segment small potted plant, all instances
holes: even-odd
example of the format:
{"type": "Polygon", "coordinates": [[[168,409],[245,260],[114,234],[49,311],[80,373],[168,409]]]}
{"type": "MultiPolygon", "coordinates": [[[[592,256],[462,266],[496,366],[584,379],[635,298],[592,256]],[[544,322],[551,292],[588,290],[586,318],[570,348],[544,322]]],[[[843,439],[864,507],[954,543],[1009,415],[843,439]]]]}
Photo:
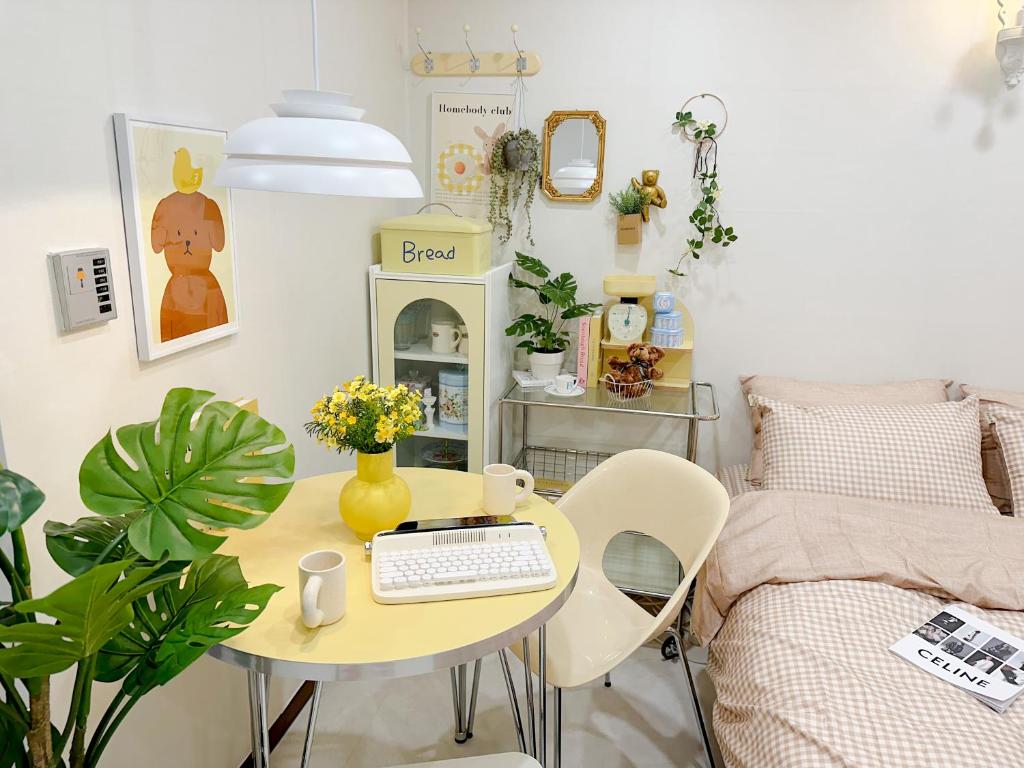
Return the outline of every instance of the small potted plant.
{"type": "Polygon", "coordinates": [[[539,179],[540,146],[538,136],[528,129],[524,128],[518,131],[508,131],[497,139],[493,148],[490,163],[491,177],[488,219],[497,233],[501,243],[507,243],[511,237],[513,227],[512,216],[522,199],[527,219],[527,241],[533,246],[531,209],[539,179]]]}
{"type": "Polygon", "coordinates": [[[328,448],[358,453],[356,475],[345,483],[339,497],[339,511],[344,522],[365,542],[379,531],[393,528],[406,518],[411,508],[411,493],[405,481],[393,472],[394,462],[393,449],[398,442],[412,436],[422,422],[421,394],[409,391],[404,385],[380,387],[360,375],[318,399],[311,411],[313,420],[304,425],[307,433],[328,448]]]}
{"type": "Polygon", "coordinates": [[[642,213],[644,206],[650,203],[649,197],[643,189],[630,185],[616,193],[610,194],[609,199],[610,205],[618,214],[617,241],[618,245],[631,245],[640,244],[642,240],[642,213]]]}
{"type": "Polygon", "coordinates": [[[572,273],[565,272],[552,278],[550,269],[537,258],[516,252],[516,266],[525,273],[540,278],[543,282],[532,282],[510,275],[510,282],[513,287],[529,290],[535,294],[541,306],[540,313],[526,313],[519,316],[505,331],[508,336],[525,337],[516,347],[526,349],[529,356],[531,373],[538,379],[553,379],[561,370],[566,350],[570,343],[570,333],[564,328],[569,320],[593,314],[602,305],[594,303],[577,303],[576,294],[578,286],[572,273]]]}

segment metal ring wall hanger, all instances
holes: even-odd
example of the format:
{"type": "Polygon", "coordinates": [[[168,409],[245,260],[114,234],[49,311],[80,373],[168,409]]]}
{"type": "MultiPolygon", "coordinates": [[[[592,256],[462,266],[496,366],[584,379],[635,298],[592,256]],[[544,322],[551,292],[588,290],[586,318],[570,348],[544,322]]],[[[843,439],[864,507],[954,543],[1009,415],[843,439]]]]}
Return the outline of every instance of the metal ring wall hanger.
{"type": "Polygon", "coordinates": [[[724,116],[721,126],[716,126],[715,137],[703,137],[698,141],[685,125],[681,131],[687,140],[697,145],[694,157],[693,178],[697,177],[700,172],[717,171],[717,140],[723,135],[728,123],[729,116],[727,108],[723,100],[713,93],[702,93],[691,97],[684,102],[679,112],[685,112],[688,106],[695,101],[710,98],[718,102],[722,109],[724,116]]]}
{"type": "MultiPolygon", "coordinates": [[[[718,96],[712,93],[702,93],[691,97],[684,102],[680,110],[681,112],[685,112],[688,105],[699,99],[703,100],[707,98],[710,98],[718,102],[724,115],[724,119],[716,132],[716,139],[721,137],[724,133],[728,124],[729,114],[726,106],[723,100],[718,96]]],[[[693,142],[695,137],[685,128],[682,129],[683,134],[689,141],[693,142]]]]}
{"type": "Polygon", "coordinates": [[[432,56],[432,52],[424,49],[421,40],[422,28],[417,26],[415,30],[417,45],[424,57],[424,70],[426,74],[432,73],[435,65],[432,56]]]}
{"type": "Polygon", "coordinates": [[[471,47],[469,35],[471,29],[469,24],[464,24],[463,30],[464,30],[465,43],[470,55],[469,68],[471,73],[477,73],[480,68],[480,60],[476,55],[471,47]]]}

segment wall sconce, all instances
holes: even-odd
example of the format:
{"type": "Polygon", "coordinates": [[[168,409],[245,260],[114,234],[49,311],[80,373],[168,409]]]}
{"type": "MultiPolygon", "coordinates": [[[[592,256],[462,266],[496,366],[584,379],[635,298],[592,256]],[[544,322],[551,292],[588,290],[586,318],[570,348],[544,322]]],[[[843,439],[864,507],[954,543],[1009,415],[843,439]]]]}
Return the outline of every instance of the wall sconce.
{"type": "Polygon", "coordinates": [[[998,15],[1002,28],[997,35],[996,55],[1004,74],[1007,87],[1011,89],[1019,85],[1024,75],[1024,8],[1018,11],[1016,19],[1016,26],[1006,27],[1006,12],[1004,0],[997,0],[1000,8],[998,15]]]}

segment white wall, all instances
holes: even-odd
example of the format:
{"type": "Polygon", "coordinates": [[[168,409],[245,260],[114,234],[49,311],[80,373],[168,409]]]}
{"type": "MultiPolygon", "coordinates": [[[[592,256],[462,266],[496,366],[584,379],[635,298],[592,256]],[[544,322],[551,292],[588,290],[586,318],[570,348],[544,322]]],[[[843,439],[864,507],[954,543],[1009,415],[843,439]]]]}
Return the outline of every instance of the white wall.
{"type": "MultiPolygon", "coordinates": [[[[595,204],[553,203],[539,195],[534,214],[535,255],[578,276],[586,299],[601,298],[601,275],[621,270],[663,274],[686,237],[692,150],[669,127],[685,98],[709,90],[725,98],[730,124],[721,142],[722,214],[741,237],[734,247],[692,266],[679,292],[696,317],[695,373],[717,385],[724,419],[705,433],[700,460],[706,465],[744,460],[751,439],[736,378],[743,371],[850,381],[939,376],[1014,388],[1024,388],[1024,358],[1010,352],[1010,329],[1019,327],[1019,293],[1024,277],[1019,234],[1024,92],[1006,93],[994,54],[996,3],[961,0],[861,0],[849,3],[794,0],[707,3],[654,0],[627,4],[605,0],[526,0],[503,4],[460,0],[418,0],[409,4],[409,40],[417,25],[434,51],[461,50],[463,23],[470,23],[476,50],[511,50],[510,23],[520,24],[519,43],[542,57],[543,71],[528,81],[528,122],[536,132],[553,109],[598,109],[607,120],[605,192],[595,204]],[[641,247],[617,247],[606,196],[645,168],[660,168],[670,207],[653,213],[641,247]]],[[[426,120],[431,89],[501,92],[508,80],[410,80],[413,120],[426,120]]],[[[415,131],[414,155],[426,166],[425,132],[415,131]]]]}
{"type": "MultiPolygon", "coordinates": [[[[48,493],[47,505],[28,526],[37,592],[47,592],[64,579],[46,556],[41,529],[45,519],[71,520],[85,513],[77,492],[77,468],[87,449],[112,426],[156,417],[166,389],[180,385],[209,388],[226,397],[258,396],[263,414],[283,428],[296,444],[300,476],[348,467],[349,461],[311,445],[301,430],[312,400],[335,382],[369,369],[365,268],[371,261],[369,239],[379,219],[407,211],[408,203],[238,192],[235,197],[235,237],[239,268],[241,333],[148,365],[137,361],[110,113],[121,111],[231,129],[268,111],[283,87],[312,87],[308,0],[202,0],[89,2],[0,0],[0,230],[3,242],[3,297],[0,301],[0,414],[10,466],[35,480],[48,493]],[[63,336],[56,331],[45,258],[47,250],[100,245],[110,248],[120,318],[106,326],[63,336]]],[[[243,672],[204,659],[168,687],[151,695],[134,711],[110,747],[109,766],[161,766],[235,766],[249,749],[243,672]]],[[[320,0],[322,87],[353,91],[368,119],[405,137],[406,113],[399,46],[404,38],[405,1],[320,0]]],[[[56,718],[62,718],[68,680],[60,679],[56,718]]]]}

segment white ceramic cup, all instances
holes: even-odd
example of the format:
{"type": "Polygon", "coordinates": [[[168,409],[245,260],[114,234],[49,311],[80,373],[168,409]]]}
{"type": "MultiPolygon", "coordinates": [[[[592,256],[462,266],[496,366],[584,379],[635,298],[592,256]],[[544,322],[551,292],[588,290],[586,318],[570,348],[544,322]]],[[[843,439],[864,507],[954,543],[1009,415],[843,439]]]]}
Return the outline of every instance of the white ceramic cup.
{"type": "Polygon", "coordinates": [[[484,467],[483,474],[483,510],[490,515],[512,515],[517,504],[529,498],[534,489],[534,478],[530,473],[507,464],[491,464],[484,467]],[[519,488],[518,481],[523,481],[523,487],[519,488]]]}
{"type": "Polygon", "coordinates": [[[306,627],[313,628],[331,624],[338,621],[345,615],[347,606],[345,558],[341,553],[331,550],[321,550],[308,553],[300,559],[298,566],[300,598],[302,620],[306,627]]]}
{"type": "Polygon", "coordinates": [[[555,390],[562,394],[569,394],[575,391],[578,384],[578,376],[571,374],[560,374],[555,376],[554,381],[555,390]]]}
{"type": "Polygon", "coordinates": [[[441,354],[450,354],[456,351],[458,344],[461,339],[461,334],[452,321],[436,321],[431,323],[431,348],[433,352],[441,354]]]}

